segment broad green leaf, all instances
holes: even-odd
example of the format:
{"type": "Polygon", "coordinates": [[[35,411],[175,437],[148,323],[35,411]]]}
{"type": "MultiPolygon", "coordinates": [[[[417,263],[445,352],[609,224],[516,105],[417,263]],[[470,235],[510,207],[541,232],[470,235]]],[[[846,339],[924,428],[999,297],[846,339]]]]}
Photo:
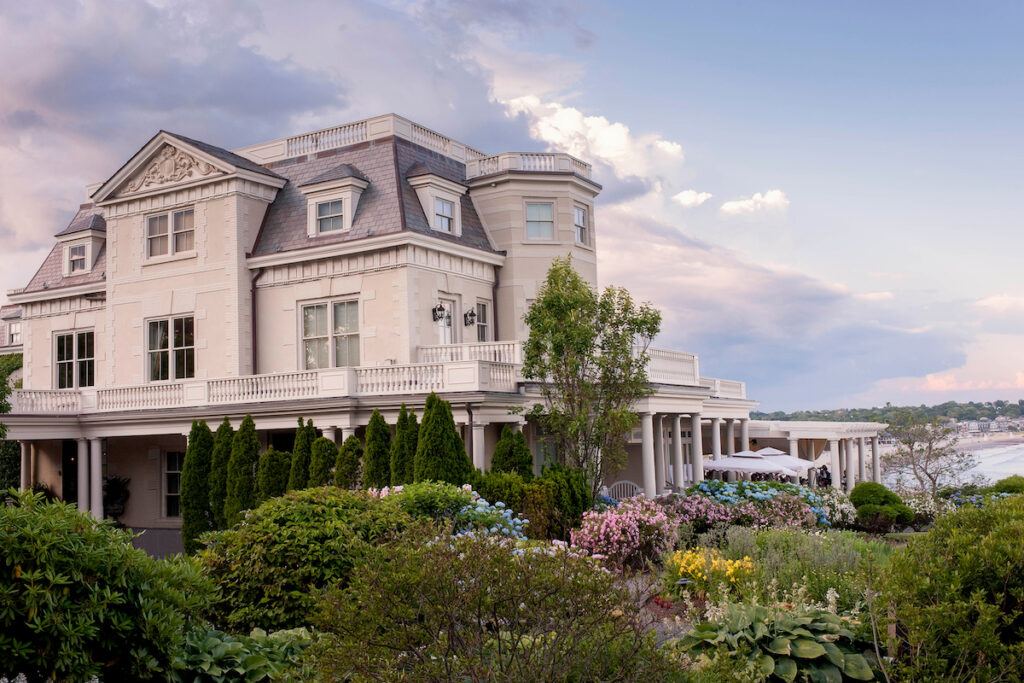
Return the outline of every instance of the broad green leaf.
{"type": "Polygon", "coordinates": [[[767,644],[766,649],[770,652],[783,655],[791,655],[791,641],[787,638],[779,636],[775,638],[767,644]]]}
{"type": "Polygon", "coordinates": [[[845,659],[843,652],[834,644],[830,642],[827,642],[822,644],[830,662],[841,669],[844,667],[845,659]]]}
{"type": "Polygon", "coordinates": [[[791,683],[795,680],[798,670],[796,662],[792,659],[788,657],[782,657],[776,660],[775,665],[774,674],[787,683],[791,683]]]}
{"type": "Polygon", "coordinates": [[[792,652],[793,656],[805,659],[812,659],[820,657],[826,654],[825,648],[819,642],[804,638],[798,638],[792,642],[792,652]]]}
{"type": "Polygon", "coordinates": [[[761,654],[757,659],[759,670],[765,676],[769,676],[774,672],[775,666],[774,658],[770,655],[766,654],[761,654]]]}
{"type": "Polygon", "coordinates": [[[845,664],[843,668],[843,673],[850,678],[857,680],[869,681],[874,679],[874,674],[864,656],[860,654],[850,653],[845,656],[845,664]]]}

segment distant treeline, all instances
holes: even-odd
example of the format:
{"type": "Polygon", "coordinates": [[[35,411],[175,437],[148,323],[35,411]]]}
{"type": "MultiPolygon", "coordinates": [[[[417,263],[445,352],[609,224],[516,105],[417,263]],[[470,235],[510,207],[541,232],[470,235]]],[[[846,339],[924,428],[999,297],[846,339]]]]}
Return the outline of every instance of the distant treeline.
{"type": "Polygon", "coordinates": [[[1024,414],[1024,398],[1017,401],[972,402],[962,403],[952,401],[930,406],[895,406],[889,403],[882,407],[787,412],[779,411],[769,413],[755,412],[751,414],[752,419],[773,420],[846,421],[867,421],[895,423],[910,419],[916,422],[948,418],[959,420],[977,420],[983,418],[993,419],[997,417],[1017,418],[1024,414]]]}

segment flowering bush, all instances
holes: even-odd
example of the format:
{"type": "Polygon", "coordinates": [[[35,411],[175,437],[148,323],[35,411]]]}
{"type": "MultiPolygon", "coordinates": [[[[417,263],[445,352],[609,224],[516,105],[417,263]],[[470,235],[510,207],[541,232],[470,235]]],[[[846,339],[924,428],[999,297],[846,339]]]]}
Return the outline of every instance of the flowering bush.
{"type": "Polygon", "coordinates": [[[474,493],[474,501],[461,509],[455,518],[455,535],[472,534],[489,534],[503,536],[519,540],[526,540],[524,530],[527,524],[527,520],[518,516],[502,502],[491,503],[474,493]]]}
{"type": "Polygon", "coordinates": [[[693,591],[707,597],[722,597],[734,587],[748,579],[753,575],[755,567],[751,558],[747,556],[737,559],[726,559],[717,549],[700,547],[691,550],[677,551],[670,556],[667,565],[667,583],[673,592],[693,591]]]}
{"type": "Polygon", "coordinates": [[[697,534],[716,526],[730,524],[761,527],[813,527],[817,525],[829,526],[829,520],[824,501],[817,493],[804,487],[770,482],[737,482],[705,481],[690,488],[685,495],[664,497],[661,502],[672,510],[682,521],[691,525],[697,534]]]}
{"type": "Polygon", "coordinates": [[[415,517],[452,521],[454,533],[458,535],[467,534],[489,534],[518,539],[525,539],[524,533],[528,520],[518,516],[502,502],[490,503],[468,485],[460,487],[444,483],[423,482],[409,485],[369,489],[368,494],[375,498],[389,498],[405,512],[415,517]]]}
{"type": "Polygon", "coordinates": [[[836,528],[845,528],[852,527],[856,520],[856,510],[846,494],[836,489],[826,488],[818,491],[817,495],[821,502],[821,508],[824,512],[828,526],[836,528]]]}
{"type": "Polygon", "coordinates": [[[678,520],[680,524],[689,524],[692,528],[694,533],[702,533],[717,525],[726,525],[734,522],[734,514],[731,507],[710,497],[702,495],[691,495],[687,496],[671,495],[659,500],[678,520]]]}
{"type": "Polygon", "coordinates": [[[641,568],[650,560],[657,558],[673,546],[678,519],[664,507],[649,499],[638,497],[624,501],[616,507],[608,508],[602,511],[589,511],[584,513],[581,527],[571,532],[572,545],[582,548],[595,555],[600,555],[612,565],[619,568],[641,568]]]}
{"type": "Polygon", "coordinates": [[[900,492],[903,501],[914,513],[913,525],[918,528],[931,524],[939,516],[955,510],[957,506],[950,500],[935,497],[927,492],[900,492]]]}

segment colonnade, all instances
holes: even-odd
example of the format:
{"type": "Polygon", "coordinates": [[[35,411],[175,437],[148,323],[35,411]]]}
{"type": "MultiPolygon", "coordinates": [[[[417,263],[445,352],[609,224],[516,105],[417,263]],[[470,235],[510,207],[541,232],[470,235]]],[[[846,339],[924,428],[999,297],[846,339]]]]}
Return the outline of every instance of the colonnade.
{"type": "Polygon", "coordinates": [[[702,430],[705,419],[711,424],[711,459],[717,459],[723,456],[722,430],[725,429],[724,454],[730,455],[740,450],[750,450],[749,418],[705,418],[699,413],[662,413],[646,412],[641,414],[641,448],[643,481],[642,486],[645,496],[652,497],[666,490],[670,471],[672,487],[679,489],[685,485],[703,480],[704,447],[702,430]],[[688,443],[684,443],[683,428],[685,419],[689,435],[688,443]]]}
{"type": "MultiPolygon", "coordinates": [[[[101,438],[78,438],[77,443],[77,463],[78,499],[77,504],[79,511],[90,514],[97,519],[103,519],[103,451],[101,438]]],[[[20,471],[20,490],[30,490],[37,482],[38,462],[38,450],[34,441],[20,441],[21,466],[20,471]]]]}
{"type": "Polygon", "coordinates": [[[845,491],[850,492],[858,481],[868,481],[881,482],[880,454],[878,436],[872,437],[852,437],[829,440],[830,461],[829,466],[832,488],[837,490],[843,487],[845,481],[845,491]],[[868,457],[867,449],[868,441],[870,441],[870,473],[868,469],[868,457]]]}

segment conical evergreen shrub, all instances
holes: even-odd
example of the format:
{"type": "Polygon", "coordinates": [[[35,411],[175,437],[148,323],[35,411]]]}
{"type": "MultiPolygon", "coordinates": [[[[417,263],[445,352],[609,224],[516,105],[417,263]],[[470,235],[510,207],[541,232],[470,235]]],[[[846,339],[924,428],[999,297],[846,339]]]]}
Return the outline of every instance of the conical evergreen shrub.
{"type": "Polygon", "coordinates": [[[227,490],[224,513],[227,526],[233,526],[241,520],[243,511],[253,508],[256,501],[256,475],[259,453],[259,442],[252,417],[247,414],[234,436],[228,467],[227,490]]]}
{"type": "Polygon", "coordinates": [[[332,477],[331,471],[334,466],[338,453],[338,446],[332,441],[324,437],[319,437],[313,441],[311,448],[311,459],[310,463],[308,488],[323,486],[331,483],[332,477]]]}
{"type": "Polygon", "coordinates": [[[225,417],[215,433],[211,460],[209,494],[209,503],[215,529],[223,529],[227,527],[224,511],[226,497],[228,464],[231,453],[234,431],[229,420],[225,417]]]}
{"type": "Polygon", "coordinates": [[[407,410],[403,403],[398,418],[395,435],[391,445],[391,484],[396,485],[413,483],[415,475],[415,455],[419,429],[415,413],[407,410]]]}
{"type": "Polygon", "coordinates": [[[181,531],[185,552],[191,554],[200,548],[198,537],[202,534],[213,529],[213,518],[210,507],[210,478],[211,460],[214,442],[213,435],[205,421],[194,421],[189,435],[185,458],[182,468],[180,496],[182,524],[181,531]]]}
{"type": "Polygon", "coordinates": [[[290,473],[291,457],[289,453],[276,450],[271,446],[259,458],[257,473],[257,506],[269,499],[281,496],[285,493],[290,473]]]}
{"type": "Polygon", "coordinates": [[[382,488],[390,485],[390,459],[391,437],[390,429],[383,417],[378,410],[374,410],[366,430],[366,442],[364,454],[363,475],[363,485],[369,488],[382,488]]]}
{"type": "Polygon", "coordinates": [[[360,469],[363,451],[363,444],[357,436],[351,434],[343,443],[338,452],[334,469],[334,484],[339,487],[348,489],[359,488],[361,479],[360,469]]]}
{"type": "Polygon", "coordinates": [[[513,472],[519,474],[526,482],[533,478],[533,458],[523,433],[506,424],[503,428],[500,437],[493,453],[490,470],[497,472],[513,472]]]}
{"type": "Polygon", "coordinates": [[[315,435],[311,419],[305,426],[301,416],[298,421],[291,463],[291,469],[287,489],[292,490],[306,489],[308,485],[310,460],[311,460],[311,444],[315,435]]]}
{"type": "Polygon", "coordinates": [[[415,461],[415,480],[446,482],[458,485],[465,484],[472,470],[472,466],[466,453],[464,444],[457,430],[449,403],[441,399],[432,392],[427,398],[423,420],[419,432],[415,461]]]}

